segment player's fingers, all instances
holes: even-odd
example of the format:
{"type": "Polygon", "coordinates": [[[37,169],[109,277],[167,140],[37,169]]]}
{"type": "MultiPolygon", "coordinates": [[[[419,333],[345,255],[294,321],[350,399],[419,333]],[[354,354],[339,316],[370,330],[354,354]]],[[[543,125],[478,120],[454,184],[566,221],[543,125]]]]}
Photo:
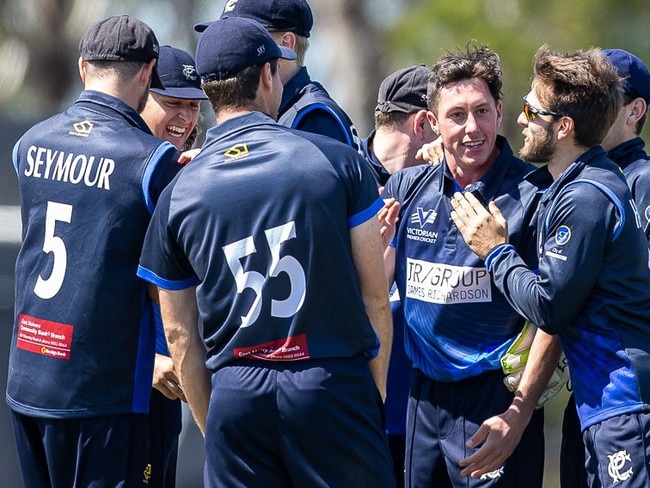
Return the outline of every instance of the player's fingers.
{"type": "Polygon", "coordinates": [[[490,201],[489,204],[489,208],[490,212],[496,221],[503,227],[507,226],[507,221],[494,201],[490,201]]]}

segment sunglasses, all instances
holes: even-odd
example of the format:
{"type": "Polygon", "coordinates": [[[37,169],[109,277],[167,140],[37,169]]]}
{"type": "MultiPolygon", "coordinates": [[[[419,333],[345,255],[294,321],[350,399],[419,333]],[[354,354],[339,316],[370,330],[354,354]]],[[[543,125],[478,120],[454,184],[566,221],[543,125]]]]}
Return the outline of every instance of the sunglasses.
{"type": "Polygon", "coordinates": [[[562,117],[562,115],[558,113],[542,109],[536,108],[531,106],[525,97],[523,97],[523,112],[526,118],[529,122],[534,120],[537,115],[544,115],[556,117],[562,117]]]}

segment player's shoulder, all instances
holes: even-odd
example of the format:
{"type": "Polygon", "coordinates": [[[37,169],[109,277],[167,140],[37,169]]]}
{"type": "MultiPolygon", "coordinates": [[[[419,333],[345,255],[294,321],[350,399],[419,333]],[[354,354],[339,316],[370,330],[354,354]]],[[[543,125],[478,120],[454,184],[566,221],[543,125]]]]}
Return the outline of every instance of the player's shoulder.
{"type": "Polygon", "coordinates": [[[385,185],[384,195],[394,197],[399,201],[403,203],[415,194],[425,185],[433,191],[437,185],[428,185],[428,182],[439,178],[444,168],[442,164],[422,164],[402,169],[392,174],[385,185]]]}

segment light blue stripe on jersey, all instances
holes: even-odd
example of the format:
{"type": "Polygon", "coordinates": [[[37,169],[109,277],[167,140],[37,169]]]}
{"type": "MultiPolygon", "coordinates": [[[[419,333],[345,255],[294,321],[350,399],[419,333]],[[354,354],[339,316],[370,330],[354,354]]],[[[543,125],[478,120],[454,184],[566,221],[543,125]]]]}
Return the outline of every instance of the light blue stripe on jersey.
{"type": "Polygon", "coordinates": [[[142,192],[144,196],[146,205],[151,215],[154,209],[154,205],[149,190],[152,176],[161,160],[162,160],[165,153],[170,150],[175,152],[177,148],[167,141],[165,141],[157,147],[150,157],[143,176],[142,183],[142,192]]]}
{"type": "Polygon", "coordinates": [[[362,224],[369,220],[371,218],[375,217],[379,211],[384,206],[384,202],[382,198],[378,197],[372,205],[366,209],[361,212],[354,215],[348,217],[348,227],[352,228],[362,224]]]}
{"type": "Polygon", "coordinates": [[[168,280],[159,276],[147,269],[139,265],[137,272],[137,276],[138,276],[146,281],[150,282],[161,288],[174,291],[183,290],[200,284],[200,280],[195,276],[182,280],[168,280]]]}

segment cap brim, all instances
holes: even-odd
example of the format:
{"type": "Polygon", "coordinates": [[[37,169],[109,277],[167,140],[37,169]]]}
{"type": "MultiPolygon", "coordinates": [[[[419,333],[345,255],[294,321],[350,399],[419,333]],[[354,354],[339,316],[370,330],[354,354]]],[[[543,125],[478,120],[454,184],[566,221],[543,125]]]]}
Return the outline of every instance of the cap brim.
{"type": "Polygon", "coordinates": [[[197,32],[201,33],[205,31],[213,22],[201,22],[203,23],[198,23],[193,26],[194,30],[197,32]]]}
{"type": "Polygon", "coordinates": [[[195,88],[188,87],[184,88],[176,88],[172,87],[172,88],[161,89],[157,88],[152,88],[150,91],[163,96],[180,99],[203,100],[207,100],[208,98],[203,91],[203,90],[195,88]]]}
{"type": "Polygon", "coordinates": [[[292,50],[283,46],[278,46],[282,54],[280,57],[283,59],[292,60],[296,59],[297,57],[296,53],[292,50]]]}

